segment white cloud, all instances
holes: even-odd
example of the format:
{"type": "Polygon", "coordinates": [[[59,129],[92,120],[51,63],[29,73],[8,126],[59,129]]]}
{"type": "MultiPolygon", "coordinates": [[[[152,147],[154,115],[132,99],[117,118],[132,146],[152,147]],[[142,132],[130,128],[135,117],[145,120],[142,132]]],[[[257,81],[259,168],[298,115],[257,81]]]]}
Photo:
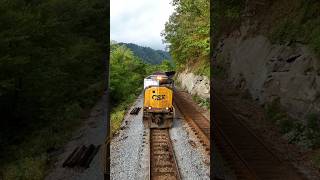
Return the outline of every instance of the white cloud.
{"type": "Polygon", "coordinates": [[[162,38],[160,34],[164,29],[165,22],[168,20],[174,8],[170,4],[171,0],[111,0],[110,5],[110,13],[111,39],[120,42],[127,42],[134,43],[139,45],[146,46],[156,49],[163,49],[166,47],[162,42],[162,38]]]}

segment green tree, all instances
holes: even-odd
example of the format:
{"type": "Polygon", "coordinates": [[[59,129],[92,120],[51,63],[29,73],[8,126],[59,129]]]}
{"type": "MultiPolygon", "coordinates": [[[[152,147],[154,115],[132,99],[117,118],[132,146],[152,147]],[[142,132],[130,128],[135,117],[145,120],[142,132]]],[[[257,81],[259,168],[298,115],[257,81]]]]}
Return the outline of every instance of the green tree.
{"type": "Polygon", "coordinates": [[[183,67],[184,65],[198,61],[208,61],[208,57],[210,49],[209,42],[209,33],[210,25],[209,18],[210,20],[209,1],[207,0],[173,0],[172,4],[175,6],[175,11],[170,17],[168,21],[165,25],[165,29],[162,35],[164,37],[164,41],[169,44],[170,53],[172,56],[178,68],[183,67]]]}
{"type": "Polygon", "coordinates": [[[147,65],[143,63],[140,59],[135,56],[130,49],[123,45],[122,46],[116,45],[111,45],[110,62],[110,85],[109,87],[111,95],[111,99],[114,105],[131,101],[138,94],[141,92],[143,85],[143,78],[147,75],[146,68],[147,65]]]}

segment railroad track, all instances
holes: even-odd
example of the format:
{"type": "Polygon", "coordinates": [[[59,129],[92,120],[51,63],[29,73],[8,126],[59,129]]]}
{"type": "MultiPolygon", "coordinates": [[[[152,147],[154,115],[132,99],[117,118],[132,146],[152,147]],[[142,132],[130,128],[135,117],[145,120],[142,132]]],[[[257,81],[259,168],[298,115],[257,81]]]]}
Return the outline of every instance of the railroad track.
{"type": "Polygon", "coordinates": [[[274,153],[244,124],[242,120],[237,117],[233,113],[224,103],[222,99],[213,94],[215,100],[214,105],[216,116],[216,121],[213,121],[214,127],[215,144],[220,151],[222,155],[233,170],[238,179],[246,179],[250,180],[252,179],[273,180],[275,179],[280,180],[285,179],[296,180],[305,179],[302,174],[297,171],[291,164],[282,160],[274,153]]]}
{"type": "Polygon", "coordinates": [[[210,124],[209,120],[205,117],[200,112],[196,110],[194,106],[183,97],[183,92],[179,91],[175,91],[174,94],[174,101],[176,105],[176,106],[184,117],[184,118],[189,125],[190,125],[192,130],[200,140],[205,149],[208,154],[210,153],[210,124]]]}
{"type": "Polygon", "coordinates": [[[162,179],[171,180],[179,180],[181,179],[177,162],[175,157],[173,148],[168,129],[150,129],[150,179],[153,180],[164,180],[162,179]]]}

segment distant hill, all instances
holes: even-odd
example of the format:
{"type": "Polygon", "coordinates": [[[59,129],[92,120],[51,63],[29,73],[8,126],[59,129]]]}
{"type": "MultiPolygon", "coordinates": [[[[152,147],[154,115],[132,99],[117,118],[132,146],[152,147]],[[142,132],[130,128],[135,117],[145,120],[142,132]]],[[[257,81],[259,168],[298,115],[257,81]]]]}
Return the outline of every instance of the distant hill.
{"type": "Polygon", "coordinates": [[[172,61],[172,59],[169,53],[165,51],[159,50],[155,50],[149,47],[144,47],[131,43],[117,43],[120,45],[124,45],[133,51],[133,53],[144,61],[144,62],[152,64],[159,64],[165,59],[172,61]]]}

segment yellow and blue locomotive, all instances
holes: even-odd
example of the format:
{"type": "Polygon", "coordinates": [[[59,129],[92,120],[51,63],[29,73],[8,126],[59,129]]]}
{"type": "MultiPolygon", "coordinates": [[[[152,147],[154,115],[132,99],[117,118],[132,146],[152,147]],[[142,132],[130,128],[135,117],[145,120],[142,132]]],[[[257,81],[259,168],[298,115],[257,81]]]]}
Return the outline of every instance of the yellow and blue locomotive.
{"type": "Polygon", "coordinates": [[[151,75],[144,79],[144,90],[143,119],[143,123],[146,128],[169,128],[172,126],[174,117],[173,96],[174,82],[171,77],[175,73],[173,72],[159,73],[159,72],[151,75]]]}

